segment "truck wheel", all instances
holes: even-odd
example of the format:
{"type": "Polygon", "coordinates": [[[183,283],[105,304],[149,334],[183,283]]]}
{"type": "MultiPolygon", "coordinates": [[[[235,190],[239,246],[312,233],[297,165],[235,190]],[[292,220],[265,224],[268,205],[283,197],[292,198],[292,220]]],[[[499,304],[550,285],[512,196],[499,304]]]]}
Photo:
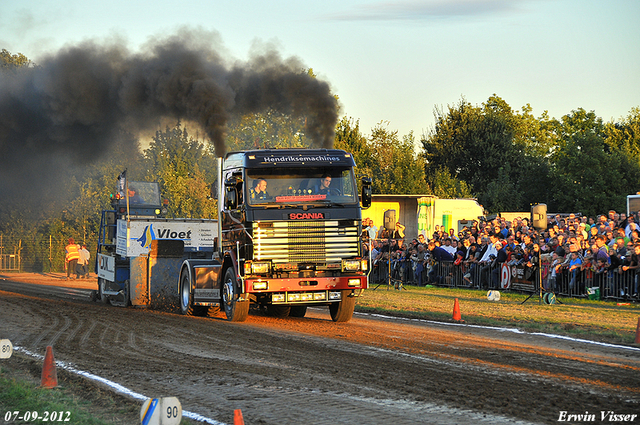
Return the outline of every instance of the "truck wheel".
{"type": "Polygon", "coordinates": [[[355,305],[355,298],[350,290],[342,290],[342,298],[340,302],[330,304],[329,308],[332,320],[335,322],[348,322],[352,317],[354,311],[355,305]]]}
{"type": "Polygon", "coordinates": [[[290,316],[290,310],[291,312],[294,308],[286,305],[278,305],[268,304],[267,307],[267,313],[271,316],[279,318],[284,318],[290,316]]]}
{"type": "Polygon", "coordinates": [[[290,317],[294,317],[301,318],[305,316],[307,310],[307,306],[292,306],[289,315],[290,317]]]}
{"type": "Polygon", "coordinates": [[[185,272],[182,272],[180,278],[180,310],[181,314],[189,316],[193,315],[194,313],[192,301],[191,286],[190,281],[189,274],[185,272]]]}
{"type": "Polygon", "coordinates": [[[237,279],[233,267],[226,268],[224,278],[222,300],[222,307],[226,313],[227,320],[234,322],[240,322],[245,321],[248,315],[249,307],[249,300],[238,301],[237,279]]]}

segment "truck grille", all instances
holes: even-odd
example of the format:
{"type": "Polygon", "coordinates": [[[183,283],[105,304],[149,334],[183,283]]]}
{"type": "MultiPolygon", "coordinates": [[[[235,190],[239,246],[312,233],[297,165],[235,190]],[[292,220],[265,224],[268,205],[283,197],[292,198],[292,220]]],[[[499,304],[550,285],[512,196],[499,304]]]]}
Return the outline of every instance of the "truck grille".
{"type": "Polygon", "coordinates": [[[357,222],[349,221],[347,225],[338,221],[294,221],[296,222],[253,223],[254,260],[272,260],[275,264],[290,263],[339,263],[342,259],[356,257],[358,253],[359,236],[357,222]]]}

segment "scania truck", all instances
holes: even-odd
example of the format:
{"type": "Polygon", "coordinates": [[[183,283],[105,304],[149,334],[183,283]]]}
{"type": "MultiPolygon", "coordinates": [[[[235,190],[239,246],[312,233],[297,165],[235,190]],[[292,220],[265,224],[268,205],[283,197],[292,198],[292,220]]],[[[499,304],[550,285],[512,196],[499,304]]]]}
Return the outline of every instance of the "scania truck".
{"type": "MultiPolygon", "coordinates": [[[[146,236],[151,240],[149,252],[128,258],[130,272],[127,293],[143,293],[141,304],[149,303],[155,287],[165,288],[162,297],[177,295],[180,313],[187,315],[206,315],[221,309],[229,321],[245,321],[251,304],[277,316],[304,317],[309,306],[328,306],[333,321],[346,322],[352,318],[356,298],[367,286],[368,261],[361,245],[361,208],[371,206],[371,178],[361,176],[361,191],[357,186],[354,159],[350,153],[333,149],[279,149],[231,152],[219,160],[217,192],[218,206],[218,220],[185,223],[193,227],[173,231],[169,228],[181,219],[150,219],[159,221],[155,228],[164,220],[164,235],[174,235],[173,240],[161,237],[158,231],[146,236]],[[168,272],[156,270],[154,279],[151,264],[162,260],[168,272]],[[192,240],[195,233],[203,235],[200,240],[192,240]],[[182,238],[190,229],[192,239],[182,238]]],[[[127,241],[141,243],[130,231],[127,241]]],[[[125,231],[124,221],[119,226],[125,231]]],[[[119,256],[121,263],[128,261],[119,256]]]]}

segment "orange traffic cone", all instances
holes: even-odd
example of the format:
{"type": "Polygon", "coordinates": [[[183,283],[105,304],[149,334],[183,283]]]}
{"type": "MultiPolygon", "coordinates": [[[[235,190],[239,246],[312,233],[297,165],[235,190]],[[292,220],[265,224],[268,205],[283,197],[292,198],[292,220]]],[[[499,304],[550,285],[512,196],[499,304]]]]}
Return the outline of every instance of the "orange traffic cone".
{"type": "Polygon", "coordinates": [[[52,349],[52,346],[47,346],[46,351],[42,372],[41,379],[41,386],[44,388],[53,388],[58,386],[57,377],[56,367],[52,349]]]}
{"type": "Polygon", "coordinates": [[[453,320],[456,321],[461,321],[461,315],[458,298],[455,298],[454,304],[453,315],[453,320]]]}
{"type": "Polygon", "coordinates": [[[635,343],[640,344],[640,318],[639,316],[636,332],[635,343]]]}
{"type": "Polygon", "coordinates": [[[235,410],[234,411],[234,425],[244,425],[243,415],[242,414],[241,409],[237,409],[235,410]]]}

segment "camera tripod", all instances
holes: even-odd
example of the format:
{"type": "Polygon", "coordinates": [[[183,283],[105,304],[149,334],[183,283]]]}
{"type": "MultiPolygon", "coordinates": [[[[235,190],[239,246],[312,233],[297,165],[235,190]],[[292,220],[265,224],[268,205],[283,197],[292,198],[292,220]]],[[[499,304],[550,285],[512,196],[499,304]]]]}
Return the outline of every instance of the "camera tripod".
{"type": "MultiPolygon", "coordinates": [[[[541,252],[539,249],[538,254],[538,285],[539,303],[541,306],[543,299],[543,292],[546,292],[543,287],[542,282],[542,267],[541,256],[541,252]]],[[[520,304],[523,304],[534,296],[537,292],[533,292],[520,304]]],[[[559,300],[555,299],[556,303],[563,304],[559,300]]],[[[555,298],[555,293],[553,297],[555,298]]],[[[548,292],[553,293],[554,292],[548,292]]]]}

